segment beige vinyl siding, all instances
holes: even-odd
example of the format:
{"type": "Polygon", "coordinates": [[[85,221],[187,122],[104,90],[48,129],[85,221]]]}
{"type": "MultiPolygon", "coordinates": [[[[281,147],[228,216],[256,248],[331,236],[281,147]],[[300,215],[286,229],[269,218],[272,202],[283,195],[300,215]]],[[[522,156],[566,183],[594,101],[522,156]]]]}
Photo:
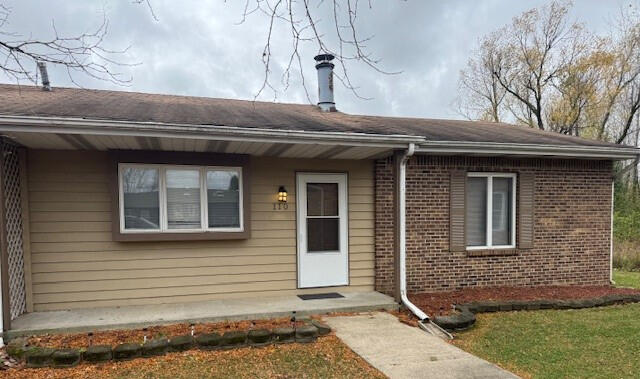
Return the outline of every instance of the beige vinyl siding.
{"type": "Polygon", "coordinates": [[[374,283],[374,170],[372,161],[353,161],[262,158],[251,159],[251,238],[246,240],[140,242],[113,242],[111,231],[111,207],[108,189],[107,155],[100,152],[58,151],[31,150],[29,154],[28,165],[31,262],[34,310],[38,311],[85,307],[196,301],[221,298],[288,295],[302,293],[327,292],[324,288],[297,290],[296,285],[295,171],[349,172],[349,226],[350,286],[330,289],[342,291],[372,291],[374,283]],[[273,210],[279,185],[284,185],[289,192],[287,210],[273,210]]]}

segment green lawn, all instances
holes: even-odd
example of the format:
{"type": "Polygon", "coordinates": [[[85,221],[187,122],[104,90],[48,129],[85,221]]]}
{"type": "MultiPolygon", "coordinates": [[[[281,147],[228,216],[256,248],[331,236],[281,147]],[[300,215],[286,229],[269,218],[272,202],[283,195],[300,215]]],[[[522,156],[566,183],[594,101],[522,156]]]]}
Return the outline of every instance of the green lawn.
{"type": "Polygon", "coordinates": [[[614,270],[613,274],[613,278],[616,283],[616,286],[621,287],[631,287],[640,289],[640,272],[630,272],[626,271],[614,270]]]}
{"type": "Polygon", "coordinates": [[[554,310],[478,314],[476,326],[472,329],[458,334],[454,344],[489,361],[496,363],[524,377],[545,378],[637,378],[640,371],[640,304],[625,305],[579,310],[558,311],[554,310]]]}

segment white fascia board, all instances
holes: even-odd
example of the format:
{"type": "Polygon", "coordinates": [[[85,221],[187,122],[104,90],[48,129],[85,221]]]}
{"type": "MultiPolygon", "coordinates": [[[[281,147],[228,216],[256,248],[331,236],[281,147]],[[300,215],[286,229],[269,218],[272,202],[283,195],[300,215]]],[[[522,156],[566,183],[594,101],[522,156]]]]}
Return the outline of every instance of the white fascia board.
{"type": "Polygon", "coordinates": [[[201,125],[99,120],[75,118],[0,115],[0,132],[62,133],[67,134],[157,137],[180,138],[255,142],[323,144],[391,148],[406,148],[409,143],[424,141],[423,137],[403,135],[387,135],[360,133],[335,132],[296,131],[277,129],[251,128],[233,127],[217,125],[201,125]]]}
{"type": "Polygon", "coordinates": [[[433,141],[421,142],[416,149],[416,154],[469,155],[485,156],[492,155],[527,156],[540,157],[568,157],[590,159],[606,159],[617,160],[634,159],[640,155],[640,149],[631,147],[624,147],[561,145],[549,145],[527,144],[469,142],[449,141],[437,142],[433,141]]]}

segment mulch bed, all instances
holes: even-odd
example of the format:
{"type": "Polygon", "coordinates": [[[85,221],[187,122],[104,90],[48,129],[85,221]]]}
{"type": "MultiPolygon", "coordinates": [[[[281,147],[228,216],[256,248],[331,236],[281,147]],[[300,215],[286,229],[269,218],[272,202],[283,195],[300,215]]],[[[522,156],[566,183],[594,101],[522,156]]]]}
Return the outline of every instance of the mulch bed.
{"type": "MultiPolygon", "coordinates": [[[[132,342],[142,342],[145,335],[150,339],[157,336],[164,336],[168,337],[189,334],[191,333],[191,325],[187,323],[158,326],[151,326],[145,329],[102,331],[95,331],[90,338],[88,333],[66,334],[60,334],[33,336],[28,339],[28,345],[33,346],[60,348],[85,348],[89,345],[109,345],[114,346],[121,343],[132,342]],[[91,343],[88,342],[91,337],[91,343]]],[[[228,331],[256,329],[272,329],[280,327],[294,326],[289,318],[278,318],[280,319],[210,323],[199,323],[194,325],[194,331],[195,335],[216,332],[221,334],[228,331]]],[[[303,321],[297,321],[296,325],[302,325],[303,321]]]]}
{"type": "Polygon", "coordinates": [[[345,365],[349,365],[350,377],[383,378],[384,376],[347,347],[333,334],[310,344],[273,345],[257,349],[246,347],[238,349],[211,351],[191,350],[184,352],[169,353],[163,356],[150,358],[140,358],[129,361],[117,362],[112,361],[99,364],[89,364],[83,363],[73,368],[41,368],[37,369],[15,368],[0,371],[0,379],[14,379],[101,378],[122,378],[126,377],[141,378],[158,378],[228,377],[227,368],[228,362],[234,362],[237,367],[241,361],[245,362],[247,375],[235,375],[239,378],[256,378],[256,372],[260,372],[260,377],[287,378],[301,377],[310,378],[319,377],[314,372],[310,362],[301,362],[298,371],[288,375],[277,371],[281,363],[275,358],[284,356],[291,357],[310,356],[314,354],[320,354],[324,357],[326,365],[332,366],[333,373],[329,377],[340,377],[345,365]]]}
{"type": "Polygon", "coordinates": [[[523,301],[532,300],[546,300],[550,299],[573,300],[586,299],[615,294],[633,294],[640,293],[640,290],[627,288],[617,288],[610,286],[547,286],[543,287],[503,287],[471,288],[446,292],[413,294],[409,296],[411,301],[431,317],[451,314],[453,310],[453,304],[461,304],[475,301],[492,300],[519,300],[523,301]]]}

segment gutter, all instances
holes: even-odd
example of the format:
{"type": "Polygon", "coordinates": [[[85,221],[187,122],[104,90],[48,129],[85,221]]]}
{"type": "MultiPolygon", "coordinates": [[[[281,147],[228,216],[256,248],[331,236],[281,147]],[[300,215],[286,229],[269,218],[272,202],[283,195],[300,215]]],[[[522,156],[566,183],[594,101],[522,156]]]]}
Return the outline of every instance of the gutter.
{"type": "Polygon", "coordinates": [[[374,147],[397,149],[406,149],[408,144],[415,144],[414,154],[447,155],[478,155],[482,156],[497,155],[553,157],[567,157],[591,159],[610,159],[615,160],[634,159],[640,156],[640,149],[631,147],[559,145],[481,142],[451,141],[429,141],[426,137],[399,134],[391,135],[350,132],[327,132],[238,127],[233,127],[222,125],[206,125],[106,120],[63,117],[0,115],[0,132],[49,133],[154,137],[204,139],[208,140],[215,139],[229,141],[280,143],[286,142],[293,143],[323,144],[374,147]]]}
{"type": "Polygon", "coordinates": [[[239,127],[232,127],[220,125],[206,125],[100,120],[76,118],[28,116],[14,116],[0,115],[0,132],[49,133],[92,135],[108,135],[175,138],[212,139],[231,141],[285,143],[300,143],[341,145],[392,148],[405,148],[408,143],[414,143],[424,141],[424,137],[404,135],[388,135],[348,132],[325,132],[239,127]]]}
{"type": "Polygon", "coordinates": [[[447,141],[423,141],[416,150],[417,154],[445,155],[495,155],[559,157],[565,157],[599,159],[611,159],[615,160],[634,159],[640,156],[640,149],[632,147],[557,145],[552,145],[509,143],[481,142],[447,141]]]}

